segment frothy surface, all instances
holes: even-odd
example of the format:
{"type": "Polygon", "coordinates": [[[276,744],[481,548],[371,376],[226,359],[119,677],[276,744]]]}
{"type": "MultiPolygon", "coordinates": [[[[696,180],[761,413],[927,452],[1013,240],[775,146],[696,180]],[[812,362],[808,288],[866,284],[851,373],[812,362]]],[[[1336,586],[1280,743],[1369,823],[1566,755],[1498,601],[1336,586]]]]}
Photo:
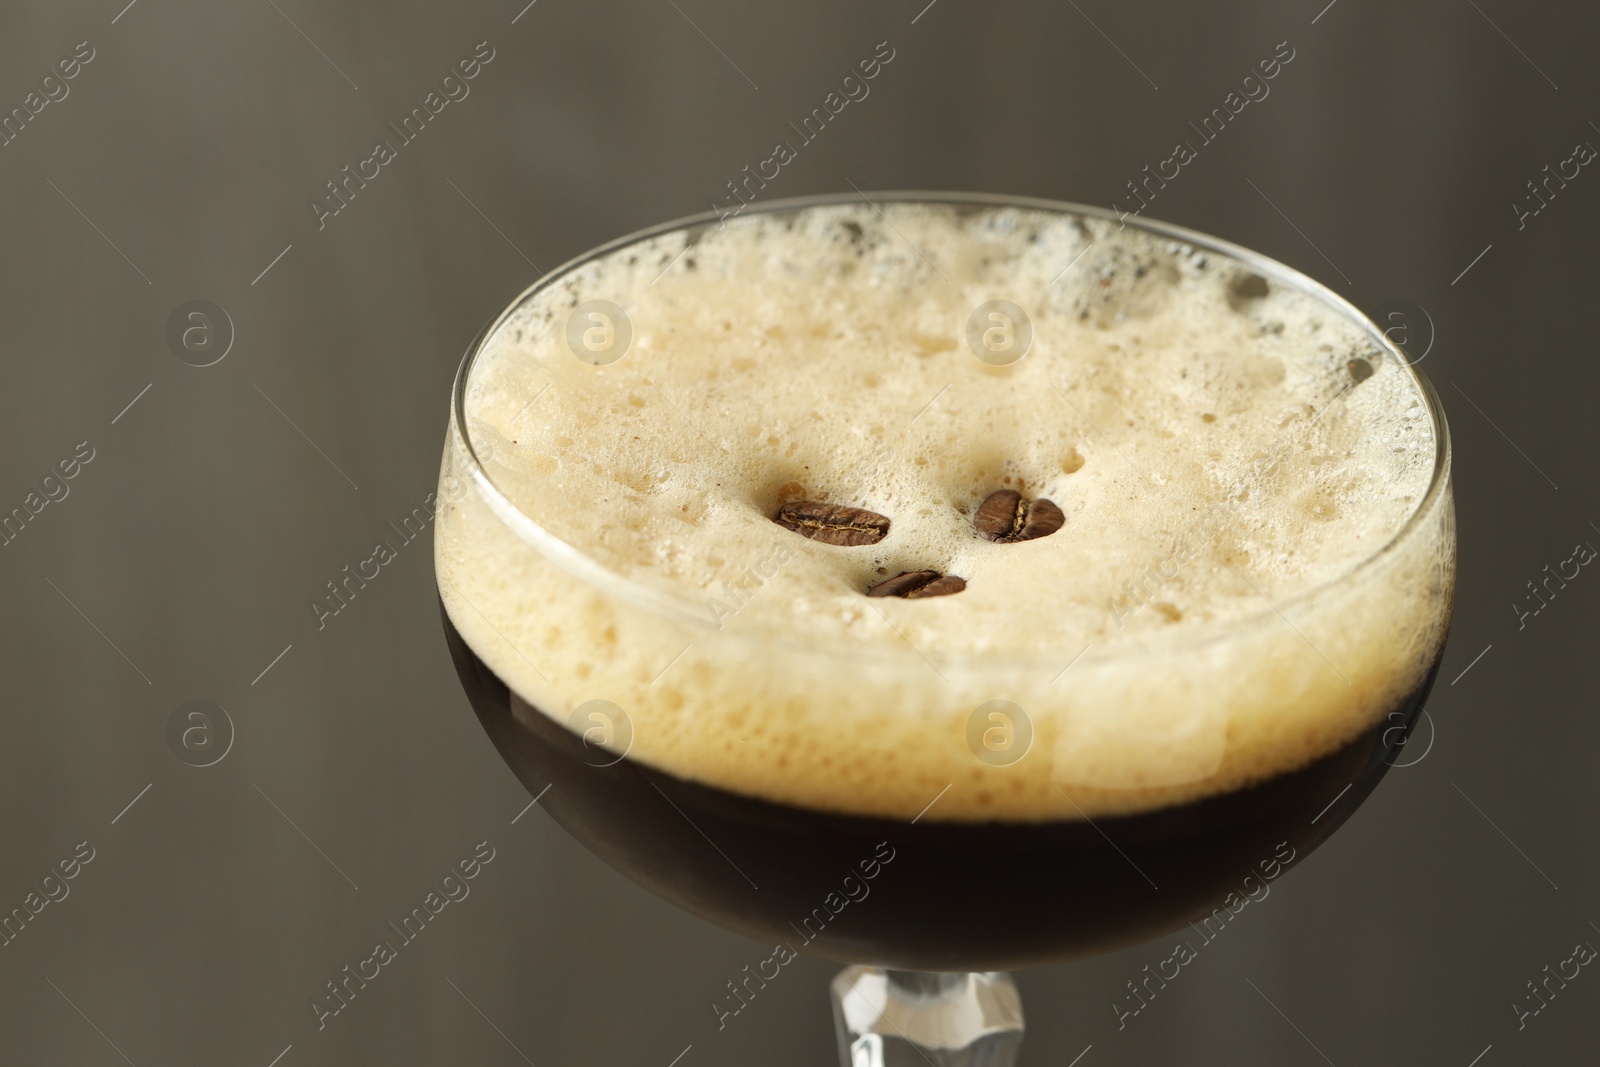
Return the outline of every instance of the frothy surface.
{"type": "Polygon", "coordinates": [[[704,231],[691,249],[679,230],[582,265],[526,301],[488,340],[467,384],[465,427],[493,485],[539,529],[519,540],[456,475],[464,457],[447,451],[437,562],[446,604],[467,642],[526,700],[562,721],[588,699],[611,700],[632,720],[632,755],[674,773],[776,800],[842,810],[913,815],[949,783],[931,818],[1060,817],[1146,808],[1222,790],[1307,762],[1370,725],[1418,682],[1442,640],[1454,568],[1447,496],[1377,563],[1347,577],[1402,530],[1427,493],[1438,447],[1421,389],[1410,371],[1331,305],[1214,252],[1103,220],[1036,211],[863,203],[744,218],[704,231]],[[770,521],[782,502],[799,498],[867,508],[892,520],[881,543],[847,548],[810,541],[770,521]],[[998,545],[974,534],[973,511],[1000,487],[1055,501],[1066,526],[1036,541],[998,545]],[[573,307],[596,299],[625,308],[634,336],[624,357],[603,367],[577,359],[566,338],[573,307]],[[1000,299],[1024,309],[1032,347],[1009,367],[981,361],[967,339],[973,308],[1000,299]],[[1019,707],[1034,737],[1021,759],[968,740],[973,710],[996,699],[1019,707]],[[967,579],[963,593],[926,600],[866,599],[864,589],[899,572],[929,569],[967,579]]]}

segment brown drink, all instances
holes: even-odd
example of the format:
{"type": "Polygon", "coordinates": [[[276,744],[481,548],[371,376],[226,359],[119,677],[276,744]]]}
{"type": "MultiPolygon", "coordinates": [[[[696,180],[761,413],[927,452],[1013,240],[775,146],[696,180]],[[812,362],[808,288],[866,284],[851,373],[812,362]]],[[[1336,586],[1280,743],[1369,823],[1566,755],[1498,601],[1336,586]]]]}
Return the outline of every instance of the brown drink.
{"type": "Polygon", "coordinates": [[[1434,674],[1385,719],[1349,743],[1306,766],[1231,793],[1142,814],[1053,822],[909,822],[815,811],[767,802],[678,778],[594,746],[522,701],[472,652],[446,617],[444,624],[458,673],[483,725],[508,765],[551,816],[621,874],[687,911],[759,941],[843,962],[924,971],[988,971],[1053,962],[1142,942],[1192,922],[1216,930],[1207,919],[1296,863],[1344,822],[1383,776],[1425,700],[1434,674]]]}

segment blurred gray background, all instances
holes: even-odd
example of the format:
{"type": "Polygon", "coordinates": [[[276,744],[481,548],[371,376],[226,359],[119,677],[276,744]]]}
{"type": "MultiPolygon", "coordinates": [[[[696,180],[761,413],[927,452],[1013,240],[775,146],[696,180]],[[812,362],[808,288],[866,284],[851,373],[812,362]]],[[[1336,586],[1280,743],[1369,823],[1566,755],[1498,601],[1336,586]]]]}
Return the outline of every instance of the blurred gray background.
{"type": "Polygon", "coordinates": [[[440,631],[428,537],[417,540],[322,631],[307,604],[425,498],[437,475],[451,375],[474,332],[541,271],[632,229],[704,209],[883,40],[896,58],[763,195],[899,188],[973,189],[1109,204],[1285,41],[1295,59],[1152,203],[1148,213],[1262,250],[1323,280],[1374,315],[1397,306],[1454,425],[1461,543],[1460,594],[1451,645],[1419,744],[1358,814],[1119,1032],[1112,1004],[1166,945],[1019,974],[1029,1019],[1025,1064],[1591,1064],[1600,980],[1585,969],[1534,1015],[1527,985],[1600,936],[1595,626],[1600,580],[1579,575],[1533,616],[1527,588],[1586,541],[1599,546],[1594,292],[1600,176],[1571,160],[1580,141],[1600,146],[1600,8],[1575,2],[1515,5],[1503,0],[992,4],[959,0],[741,5],[712,0],[407,2],[33,0],[0,9],[0,115],[18,107],[0,154],[4,390],[0,390],[0,515],[24,508],[0,550],[5,710],[0,732],[0,912],[31,915],[0,947],[0,1060],[8,1064],[640,1064],[831,1064],[830,964],[801,960],[720,1032],[709,1003],[768,950],[677,913],[603,867],[534,807],[484,737],[459,688],[440,631]],[[496,857],[404,954],[321,1031],[311,1002],[483,840],[496,857]],[[310,204],[483,41],[494,57],[418,138],[321,228],[310,204]],[[220,762],[188,766],[167,736],[176,708],[197,699],[225,708],[234,737],[220,762]],[[179,360],[166,335],[173,312],[198,299],[226,312],[191,341],[212,355],[179,360]],[[1537,213],[1528,183],[1573,169],[1537,213]],[[40,83],[85,41],[73,78],[40,83]],[[42,481],[87,441],[70,481],[42,481]]]}

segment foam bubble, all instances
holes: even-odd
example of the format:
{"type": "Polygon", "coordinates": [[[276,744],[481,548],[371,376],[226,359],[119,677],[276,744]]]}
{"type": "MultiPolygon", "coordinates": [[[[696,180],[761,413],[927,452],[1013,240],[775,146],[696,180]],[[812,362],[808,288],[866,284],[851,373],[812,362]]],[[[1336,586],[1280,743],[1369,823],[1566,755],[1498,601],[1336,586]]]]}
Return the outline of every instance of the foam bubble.
{"type": "Polygon", "coordinates": [[[635,758],[689,778],[787,803],[912,816],[948,784],[937,818],[1052,818],[1148,808],[1220,791],[1305,763],[1371,725],[1420,681],[1443,639],[1453,580],[1453,529],[1447,492],[1420,515],[1440,444],[1413,372],[1325,299],[1210,250],[1102,220],[1033,210],[861,204],[744,217],[694,235],[671,231],[585,263],[531,295],[489,337],[467,383],[465,429],[502,501],[448,490],[467,462],[451,437],[436,550],[445,605],[468,643],[525,699],[559,721],[588,699],[612,700],[632,717],[635,758]],[[809,541],[770,522],[780,503],[800,497],[865,508],[892,519],[883,541],[850,548],[809,541]],[[1036,541],[999,545],[974,535],[973,511],[1000,487],[1055,501],[1066,527],[1036,541]],[[975,758],[965,738],[974,709],[994,699],[1015,702],[1031,721],[1029,754],[1009,764],[975,758]],[[606,300],[626,316],[629,350],[611,363],[576,357],[569,343],[572,309],[606,300]],[[1014,362],[981,359],[968,344],[973,310],[996,301],[1021,310],[1032,338],[1014,362]],[[963,593],[924,600],[866,599],[864,589],[901,571],[929,569],[967,579],[963,593]]]}

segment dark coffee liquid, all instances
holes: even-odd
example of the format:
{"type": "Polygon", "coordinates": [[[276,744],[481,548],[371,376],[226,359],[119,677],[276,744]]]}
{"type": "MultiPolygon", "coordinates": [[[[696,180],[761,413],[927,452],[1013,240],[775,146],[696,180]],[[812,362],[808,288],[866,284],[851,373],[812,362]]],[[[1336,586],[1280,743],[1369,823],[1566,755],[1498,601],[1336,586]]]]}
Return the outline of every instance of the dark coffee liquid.
{"type": "Polygon", "coordinates": [[[1308,766],[1238,791],[1156,811],[1092,821],[953,823],[861,817],[790,807],[683,780],[627,758],[603,768],[580,737],[523,702],[470,650],[446,617],[446,633],[457,669],[479,719],[508,765],[533,795],[557,822],[609,865],[655,894],[702,918],[752,938],[839,961],[913,970],[985,971],[1048,963],[1141,942],[1212,915],[1234,893],[1239,900],[1326,840],[1374,788],[1406,737],[1433,684],[1437,660],[1421,686],[1369,732],[1308,766]]]}

